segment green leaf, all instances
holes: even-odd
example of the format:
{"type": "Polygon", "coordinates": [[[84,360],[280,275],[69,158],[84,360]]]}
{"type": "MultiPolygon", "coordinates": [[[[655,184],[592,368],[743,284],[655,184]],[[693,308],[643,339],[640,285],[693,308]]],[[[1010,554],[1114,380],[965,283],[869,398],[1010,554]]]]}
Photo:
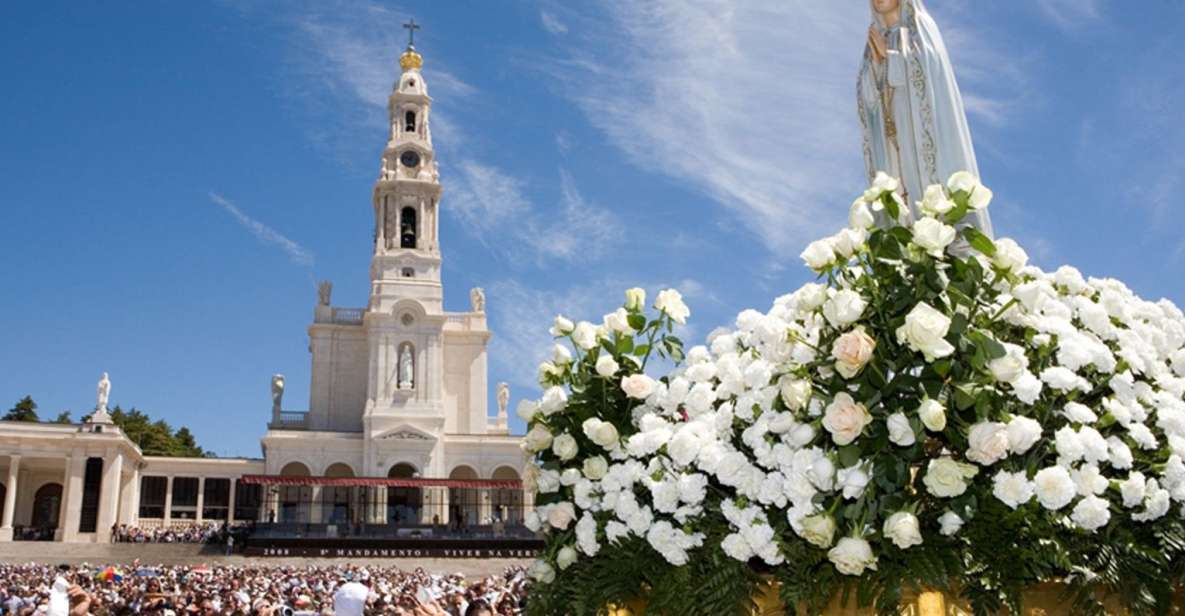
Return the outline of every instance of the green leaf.
{"type": "Polygon", "coordinates": [[[618,341],[616,350],[618,354],[623,354],[630,353],[634,348],[634,341],[632,337],[626,336],[622,336],[618,341]]]}
{"type": "Polygon", "coordinates": [[[941,377],[946,378],[950,372],[952,365],[950,360],[940,360],[933,363],[932,366],[933,370],[941,377]]]}
{"type": "Polygon", "coordinates": [[[645,344],[641,344],[634,347],[634,354],[638,356],[645,356],[650,350],[650,346],[645,344]]]}
{"type": "Polygon", "coordinates": [[[856,465],[861,459],[861,449],[859,445],[852,444],[840,448],[838,458],[842,469],[856,465]]]}
{"type": "Polygon", "coordinates": [[[900,216],[900,210],[898,205],[891,192],[884,192],[881,197],[881,201],[892,221],[896,222],[900,216]]]}
{"type": "Polygon", "coordinates": [[[969,226],[962,229],[962,233],[972,247],[988,257],[994,256],[996,252],[996,248],[991,239],[978,230],[969,226]]]}
{"type": "Polygon", "coordinates": [[[645,315],[636,313],[627,315],[627,322],[630,327],[636,331],[640,331],[644,329],[646,325],[646,320],[645,315]]]}

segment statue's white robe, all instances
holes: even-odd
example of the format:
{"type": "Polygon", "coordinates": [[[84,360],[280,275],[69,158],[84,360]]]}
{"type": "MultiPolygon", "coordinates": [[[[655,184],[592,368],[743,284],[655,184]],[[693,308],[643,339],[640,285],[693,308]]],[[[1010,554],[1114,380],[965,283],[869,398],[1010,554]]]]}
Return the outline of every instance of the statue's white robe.
{"type": "MultiPolygon", "coordinates": [[[[902,0],[898,26],[886,28],[874,11],[874,24],[885,34],[889,49],[886,62],[873,62],[871,49],[866,46],[858,84],[858,109],[863,131],[863,150],[869,182],[879,170],[900,178],[914,217],[919,215],[917,203],[921,200],[927,185],[944,183],[954,172],[966,170],[980,177],[962,99],[941,34],[920,0],[902,0]],[[887,129],[884,87],[892,94],[892,116],[896,124],[896,139],[891,138],[887,129]]],[[[992,227],[987,210],[970,213],[965,221],[991,237],[992,227]]]]}

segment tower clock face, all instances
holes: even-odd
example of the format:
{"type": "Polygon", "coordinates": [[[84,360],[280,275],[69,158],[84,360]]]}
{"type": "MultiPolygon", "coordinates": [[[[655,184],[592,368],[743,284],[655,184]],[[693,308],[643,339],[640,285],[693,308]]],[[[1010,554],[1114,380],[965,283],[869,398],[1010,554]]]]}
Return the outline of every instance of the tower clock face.
{"type": "Polygon", "coordinates": [[[409,150],[402,153],[400,157],[400,160],[403,165],[407,167],[415,167],[419,165],[420,161],[420,157],[418,153],[412,150],[409,150]]]}

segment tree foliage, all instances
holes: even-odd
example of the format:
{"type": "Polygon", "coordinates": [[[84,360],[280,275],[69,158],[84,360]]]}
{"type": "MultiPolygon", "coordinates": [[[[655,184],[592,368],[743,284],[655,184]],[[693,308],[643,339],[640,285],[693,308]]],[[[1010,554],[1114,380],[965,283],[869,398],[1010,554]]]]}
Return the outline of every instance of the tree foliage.
{"type": "Polygon", "coordinates": [[[36,411],[38,407],[33,399],[27,395],[16,403],[3,417],[2,419],[6,421],[16,421],[35,422],[40,421],[36,411]]]}

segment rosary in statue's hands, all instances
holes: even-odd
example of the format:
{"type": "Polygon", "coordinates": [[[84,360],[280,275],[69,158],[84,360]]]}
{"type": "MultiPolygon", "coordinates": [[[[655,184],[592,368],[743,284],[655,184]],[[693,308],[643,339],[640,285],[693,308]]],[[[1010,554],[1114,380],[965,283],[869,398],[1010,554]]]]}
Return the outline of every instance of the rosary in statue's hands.
{"type": "Polygon", "coordinates": [[[868,36],[868,43],[872,53],[873,59],[877,62],[883,62],[887,57],[887,43],[884,36],[875,25],[869,27],[868,36]]]}

